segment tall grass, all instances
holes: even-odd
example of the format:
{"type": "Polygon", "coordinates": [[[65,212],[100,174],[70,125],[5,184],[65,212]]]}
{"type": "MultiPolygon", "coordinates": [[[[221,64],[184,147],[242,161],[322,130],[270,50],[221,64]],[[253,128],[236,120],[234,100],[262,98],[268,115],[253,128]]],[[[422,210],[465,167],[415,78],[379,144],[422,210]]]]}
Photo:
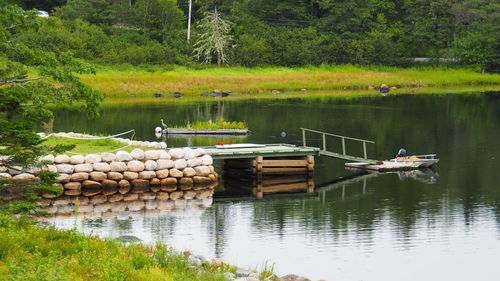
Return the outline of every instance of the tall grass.
{"type": "Polygon", "coordinates": [[[248,68],[236,67],[226,67],[198,69],[193,69],[177,66],[166,69],[159,67],[147,70],[128,68],[117,70],[113,68],[102,68],[96,76],[83,75],[82,79],[95,88],[105,93],[109,96],[151,96],[156,93],[180,92],[188,96],[197,96],[202,93],[218,90],[238,92],[252,95],[267,94],[274,90],[286,91],[315,90],[356,89],[383,84],[394,85],[404,85],[412,87],[430,87],[467,85],[500,84],[500,74],[481,74],[468,69],[449,69],[441,67],[396,68],[398,67],[371,66],[363,67],[351,65],[322,65],[296,68],[276,67],[248,68]]]}
{"type": "Polygon", "coordinates": [[[72,230],[68,231],[57,230],[53,227],[43,227],[17,221],[5,215],[0,213],[0,236],[2,240],[0,244],[0,280],[168,280],[172,281],[177,280],[209,280],[213,281],[226,280],[224,276],[226,272],[235,272],[235,268],[226,264],[219,266],[212,266],[207,263],[195,266],[189,263],[185,255],[177,253],[162,245],[150,246],[135,244],[126,246],[114,240],[103,240],[96,237],[85,236],[72,230]]]}

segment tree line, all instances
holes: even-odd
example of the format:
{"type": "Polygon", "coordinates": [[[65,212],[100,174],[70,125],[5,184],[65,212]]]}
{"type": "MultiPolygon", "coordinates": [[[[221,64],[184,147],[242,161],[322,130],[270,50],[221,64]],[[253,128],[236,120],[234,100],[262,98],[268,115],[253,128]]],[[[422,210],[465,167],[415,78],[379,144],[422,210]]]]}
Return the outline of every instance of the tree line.
{"type": "Polygon", "coordinates": [[[482,0],[253,0],[192,0],[192,39],[187,43],[188,0],[6,0],[28,10],[34,8],[48,11],[51,16],[43,21],[37,30],[20,33],[14,39],[31,47],[58,52],[71,51],[76,57],[102,64],[128,63],[133,65],[148,64],[174,64],[193,65],[199,63],[223,63],[252,67],[269,65],[292,66],[346,63],[405,66],[415,64],[415,58],[423,58],[428,64],[441,63],[471,65],[482,71],[498,72],[499,68],[500,38],[500,4],[494,1],[482,0]],[[215,25],[214,17],[221,19],[225,33],[215,38],[213,33],[222,30],[215,25]],[[217,52],[216,42],[223,53],[217,52]]]}

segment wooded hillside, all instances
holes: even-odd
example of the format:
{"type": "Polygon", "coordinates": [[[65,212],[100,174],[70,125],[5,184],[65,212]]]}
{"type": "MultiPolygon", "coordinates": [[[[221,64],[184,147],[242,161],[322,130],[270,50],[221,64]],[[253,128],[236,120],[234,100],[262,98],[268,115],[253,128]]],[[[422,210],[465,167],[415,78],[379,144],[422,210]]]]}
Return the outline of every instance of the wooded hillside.
{"type": "Polygon", "coordinates": [[[497,72],[499,68],[500,38],[500,4],[494,1],[482,0],[266,0],[193,0],[192,13],[192,39],[187,43],[188,0],[0,0],[2,2],[18,4],[25,9],[38,9],[48,11],[51,17],[42,19],[38,30],[18,34],[15,40],[34,47],[59,52],[70,50],[78,57],[98,63],[108,64],[127,63],[135,65],[144,64],[194,64],[204,62],[216,63],[218,59],[217,46],[223,50],[227,64],[247,66],[275,65],[290,66],[330,63],[376,64],[405,66],[415,63],[414,58],[427,58],[424,63],[429,64],[443,63],[472,65],[479,71],[497,72]],[[226,33],[217,38],[212,32],[203,21],[215,13],[230,27],[226,33]],[[204,38],[211,42],[213,49],[203,49],[202,56],[195,49],[209,41],[198,43],[204,38]]]}

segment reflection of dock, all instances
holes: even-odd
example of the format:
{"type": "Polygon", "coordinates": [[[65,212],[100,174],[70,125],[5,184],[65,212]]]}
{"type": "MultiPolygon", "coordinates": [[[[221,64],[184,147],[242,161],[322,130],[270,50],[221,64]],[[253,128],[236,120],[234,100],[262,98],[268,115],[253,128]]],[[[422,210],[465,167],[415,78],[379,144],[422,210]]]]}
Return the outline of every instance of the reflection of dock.
{"type": "Polygon", "coordinates": [[[239,174],[232,174],[224,176],[224,184],[226,188],[225,192],[219,193],[214,197],[218,198],[223,197],[239,197],[250,196],[250,195],[259,199],[272,195],[308,194],[314,192],[314,182],[313,178],[306,175],[274,176],[265,176],[259,179],[259,178],[250,176],[244,177],[240,177],[239,174]]]}

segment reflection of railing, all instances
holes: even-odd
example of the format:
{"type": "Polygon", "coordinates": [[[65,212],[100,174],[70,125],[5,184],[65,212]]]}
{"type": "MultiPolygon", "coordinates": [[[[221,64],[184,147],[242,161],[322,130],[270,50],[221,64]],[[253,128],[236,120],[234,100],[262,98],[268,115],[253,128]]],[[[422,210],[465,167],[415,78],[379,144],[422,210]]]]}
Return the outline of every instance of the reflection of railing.
{"type": "Polygon", "coordinates": [[[316,133],[322,135],[322,147],[318,154],[346,160],[353,161],[372,163],[376,163],[376,160],[372,160],[367,158],[367,149],[366,144],[369,143],[374,144],[375,142],[368,140],[361,139],[355,138],[339,135],[314,130],[303,128],[299,128],[302,130],[302,134],[303,146],[306,147],[306,132],[316,133]],[[346,140],[350,140],[354,141],[361,142],[363,146],[363,158],[355,156],[348,155],[346,151],[346,140]],[[335,152],[327,151],[326,138],[328,136],[333,137],[340,138],[342,143],[342,154],[335,152]]]}

